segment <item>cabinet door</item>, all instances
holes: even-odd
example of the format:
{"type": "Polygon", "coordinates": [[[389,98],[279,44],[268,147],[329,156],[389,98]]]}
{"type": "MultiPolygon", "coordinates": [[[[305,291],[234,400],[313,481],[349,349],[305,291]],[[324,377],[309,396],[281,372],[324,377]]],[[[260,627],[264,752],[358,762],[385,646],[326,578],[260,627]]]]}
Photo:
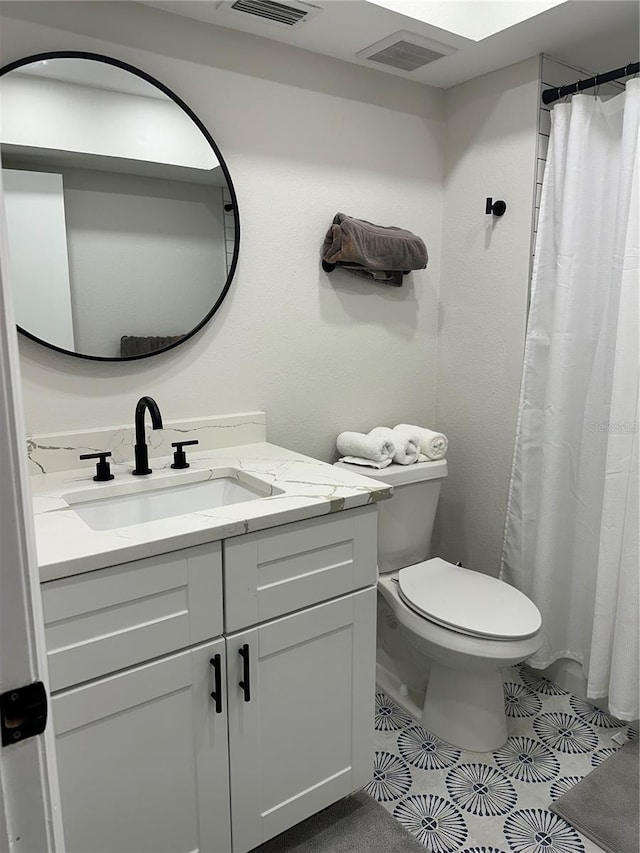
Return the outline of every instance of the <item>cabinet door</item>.
{"type": "Polygon", "coordinates": [[[215,689],[215,672],[210,660],[219,655],[224,690],[225,640],[219,640],[53,696],[52,706],[67,853],[175,853],[201,851],[224,853],[230,852],[227,724],[226,704],[224,695],[217,714],[215,701],[210,695],[215,689]]]}
{"type": "Polygon", "coordinates": [[[366,784],[371,774],[373,755],[373,709],[375,686],[375,588],[370,588],[227,637],[227,655],[233,852],[244,853],[293,825],[366,784]],[[238,682],[245,683],[248,675],[249,696],[238,682]]]}

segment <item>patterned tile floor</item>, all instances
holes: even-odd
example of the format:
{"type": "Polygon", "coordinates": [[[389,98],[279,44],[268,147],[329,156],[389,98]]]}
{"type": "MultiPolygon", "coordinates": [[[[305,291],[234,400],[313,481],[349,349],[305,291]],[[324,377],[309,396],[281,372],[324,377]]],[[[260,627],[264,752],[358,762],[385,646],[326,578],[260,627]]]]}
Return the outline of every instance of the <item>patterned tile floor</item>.
{"type": "Polygon", "coordinates": [[[503,671],[509,739],[503,747],[489,754],[462,751],[436,738],[419,725],[383,693],[376,694],[376,752],[373,779],[365,789],[432,853],[598,853],[601,849],[552,812],[547,807],[620,746],[611,736],[625,732],[629,738],[637,738],[639,732],[520,665],[503,671]]]}

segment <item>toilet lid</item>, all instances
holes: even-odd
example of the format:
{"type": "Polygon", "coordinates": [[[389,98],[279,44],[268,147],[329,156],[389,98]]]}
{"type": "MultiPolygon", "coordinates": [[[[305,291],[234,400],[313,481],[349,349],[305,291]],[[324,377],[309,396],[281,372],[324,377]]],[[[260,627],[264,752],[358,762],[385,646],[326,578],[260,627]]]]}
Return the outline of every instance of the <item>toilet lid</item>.
{"type": "Polygon", "coordinates": [[[522,593],[505,582],[479,572],[456,566],[438,557],[401,569],[398,576],[399,592],[404,602],[429,620],[462,633],[504,640],[522,639],[533,636],[541,627],[541,616],[537,606],[522,593]]]}

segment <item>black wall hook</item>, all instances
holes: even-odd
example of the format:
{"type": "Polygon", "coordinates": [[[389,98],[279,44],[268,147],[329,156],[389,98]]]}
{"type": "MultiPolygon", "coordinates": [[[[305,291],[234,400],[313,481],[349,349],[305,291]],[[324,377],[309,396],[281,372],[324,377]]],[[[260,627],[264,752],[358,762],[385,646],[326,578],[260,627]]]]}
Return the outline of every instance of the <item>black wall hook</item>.
{"type": "Polygon", "coordinates": [[[486,206],[485,210],[486,214],[492,214],[499,217],[505,214],[507,206],[505,201],[501,200],[496,200],[494,203],[492,198],[488,197],[486,200],[486,206]]]}

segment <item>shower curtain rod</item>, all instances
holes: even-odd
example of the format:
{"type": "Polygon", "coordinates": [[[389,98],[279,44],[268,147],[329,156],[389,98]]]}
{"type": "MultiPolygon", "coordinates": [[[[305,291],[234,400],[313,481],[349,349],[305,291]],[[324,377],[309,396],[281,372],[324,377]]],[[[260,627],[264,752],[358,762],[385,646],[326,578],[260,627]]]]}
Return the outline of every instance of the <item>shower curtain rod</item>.
{"type": "Polygon", "coordinates": [[[559,87],[547,89],[542,94],[542,100],[544,104],[549,104],[567,95],[573,94],[589,88],[628,76],[636,74],[640,71],[640,62],[635,62],[602,74],[597,74],[593,77],[578,81],[576,83],[559,87]]]}

